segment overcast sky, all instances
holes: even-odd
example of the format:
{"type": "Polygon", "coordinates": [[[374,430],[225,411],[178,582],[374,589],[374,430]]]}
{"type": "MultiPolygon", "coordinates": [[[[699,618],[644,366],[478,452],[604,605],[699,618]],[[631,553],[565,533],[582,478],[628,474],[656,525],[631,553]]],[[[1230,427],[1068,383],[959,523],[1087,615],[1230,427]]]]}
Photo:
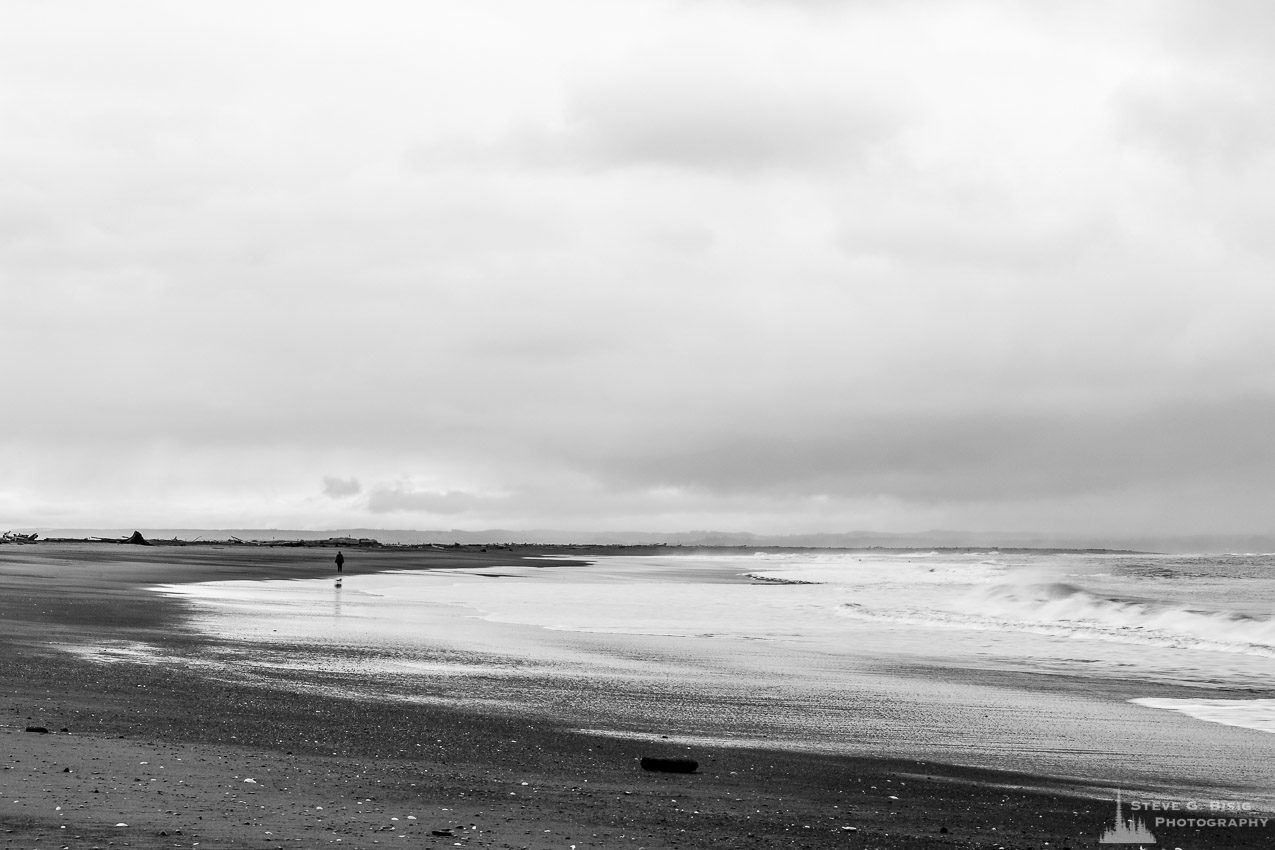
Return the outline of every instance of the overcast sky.
{"type": "Polygon", "coordinates": [[[1275,505],[1275,5],[1266,2],[885,0],[464,0],[436,2],[13,2],[0,7],[0,526],[511,528],[803,531],[959,529],[1085,533],[1269,532],[1275,505]]]}

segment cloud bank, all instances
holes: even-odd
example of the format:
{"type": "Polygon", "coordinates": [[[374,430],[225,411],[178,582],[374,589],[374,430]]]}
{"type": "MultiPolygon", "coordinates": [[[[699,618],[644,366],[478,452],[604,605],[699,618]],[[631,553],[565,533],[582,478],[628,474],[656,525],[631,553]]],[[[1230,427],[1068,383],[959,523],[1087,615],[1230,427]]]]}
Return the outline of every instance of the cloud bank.
{"type": "Polygon", "coordinates": [[[15,6],[0,38],[5,133],[0,138],[0,283],[6,411],[0,426],[0,526],[33,525],[728,529],[774,532],[941,528],[1084,533],[1259,532],[1275,507],[1275,461],[1263,435],[1275,402],[1271,225],[1275,223],[1275,68],[1266,46],[1275,18],[1262,4],[1126,4],[670,2],[386,3],[359,7],[287,3],[183,8],[145,2],[15,6]]]}

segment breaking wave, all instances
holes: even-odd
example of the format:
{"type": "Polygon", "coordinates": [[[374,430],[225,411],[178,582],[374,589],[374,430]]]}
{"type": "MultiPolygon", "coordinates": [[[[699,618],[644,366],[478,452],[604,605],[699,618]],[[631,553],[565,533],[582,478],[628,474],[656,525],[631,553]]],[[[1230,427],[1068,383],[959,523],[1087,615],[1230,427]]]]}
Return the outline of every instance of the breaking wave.
{"type": "Polygon", "coordinates": [[[896,622],[921,626],[1022,632],[1074,638],[1275,657],[1275,620],[1235,612],[1201,610],[1151,600],[1107,598],[1070,583],[979,586],[959,598],[950,606],[927,608],[880,608],[845,602],[840,613],[856,618],[896,622]]]}

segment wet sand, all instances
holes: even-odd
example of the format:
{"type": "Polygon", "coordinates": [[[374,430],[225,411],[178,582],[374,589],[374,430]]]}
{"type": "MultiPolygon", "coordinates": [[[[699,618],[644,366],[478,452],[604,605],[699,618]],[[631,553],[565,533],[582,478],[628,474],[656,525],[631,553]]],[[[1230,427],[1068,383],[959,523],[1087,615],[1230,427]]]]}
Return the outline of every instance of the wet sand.
{"type": "MultiPolygon", "coordinates": [[[[242,547],[138,547],[103,544],[0,546],[0,747],[0,847],[381,847],[831,847],[1096,847],[1099,833],[1111,823],[1114,808],[1107,791],[1044,777],[949,766],[930,759],[871,758],[652,742],[585,734],[543,719],[490,714],[440,705],[358,700],[323,693],[320,682],[306,694],[212,679],[195,669],[139,663],[97,664],[57,649],[65,642],[138,641],[180,648],[209,640],[184,625],[184,603],[143,589],[152,585],[227,579],[308,578],[332,575],[334,550],[242,547]],[[688,775],[644,772],[637,762],[644,755],[682,755],[698,759],[700,770],[688,775]]],[[[357,551],[346,570],[497,567],[546,550],[357,551]]],[[[1173,829],[1168,847],[1265,847],[1271,844],[1271,829],[1173,829]]]]}

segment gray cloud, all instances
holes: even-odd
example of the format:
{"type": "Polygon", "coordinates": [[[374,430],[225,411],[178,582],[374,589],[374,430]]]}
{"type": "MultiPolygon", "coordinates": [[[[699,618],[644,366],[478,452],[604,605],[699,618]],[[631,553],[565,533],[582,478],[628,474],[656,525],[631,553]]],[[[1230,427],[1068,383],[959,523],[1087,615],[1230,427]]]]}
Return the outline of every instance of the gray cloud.
{"type": "Polygon", "coordinates": [[[1118,103],[1121,127],[1135,142],[1177,158],[1190,167],[1208,166],[1230,171],[1238,171],[1269,155],[1275,136],[1275,88],[1239,87],[1219,80],[1209,87],[1194,79],[1181,81],[1172,87],[1144,88],[1128,91],[1118,103]]]}
{"type": "Polygon", "coordinates": [[[884,257],[897,262],[937,269],[939,275],[974,269],[984,273],[1043,271],[1053,273],[1078,266],[1085,259],[1112,249],[1122,236],[1117,222],[1062,216],[1008,199],[995,203],[995,190],[975,204],[959,200],[927,214],[923,206],[862,211],[855,221],[846,222],[840,242],[850,256],[884,257]]]}
{"type": "Polygon", "coordinates": [[[906,416],[784,421],[746,420],[688,440],[686,434],[638,441],[576,460],[582,469],[604,470],[610,481],[626,487],[671,487],[718,494],[822,495],[858,498],[885,495],[916,501],[990,501],[1118,493],[1132,486],[1153,485],[1170,489],[1211,477],[1252,485],[1275,476],[1275,455],[1268,450],[1267,425],[1275,414],[1275,397],[1239,399],[1211,405],[1181,404],[1134,411],[1043,411],[1034,415],[1008,410],[943,410],[906,416]]]}
{"type": "Polygon", "coordinates": [[[1157,6],[1157,23],[1168,38],[1175,57],[1186,56],[1195,57],[1203,55],[1210,60],[1246,64],[1255,59],[1261,62],[1271,62],[1269,46],[1275,37],[1275,9],[1262,0],[1234,0],[1225,4],[1210,3],[1199,0],[1173,0],[1157,6]]]}
{"type": "Polygon", "coordinates": [[[588,157],[610,164],[650,164],[729,172],[746,172],[761,169],[807,170],[858,166],[874,145],[882,145],[899,130],[900,120],[886,108],[861,95],[852,100],[842,92],[815,93],[786,90],[780,80],[758,87],[745,80],[698,77],[672,69],[667,76],[627,81],[621,86],[584,91],[573,105],[568,119],[588,157]]]}
{"type": "Polygon", "coordinates": [[[489,499],[475,494],[457,491],[437,492],[408,489],[400,486],[390,487],[377,487],[369,494],[368,509],[372,514],[399,513],[412,513],[420,515],[452,515],[470,511],[487,503],[489,499]]]}
{"type": "Polygon", "coordinates": [[[873,151],[887,145],[904,126],[898,109],[859,92],[848,93],[831,89],[821,94],[783,89],[782,83],[724,78],[720,70],[706,78],[688,71],[686,77],[671,69],[667,76],[613,81],[609,86],[596,83],[573,94],[561,126],[522,125],[493,140],[451,137],[416,143],[408,148],[403,159],[410,168],[426,171],[449,167],[513,172],[521,169],[589,172],[631,166],[658,166],[737,175],[761,171],[809,172],[860,168],[873,151]]]}
{"type": "Polygon", "coordinates": [[[323,480],[323,491],[325,495],[335,499],[345,498],[359,494],[362,489],[360,482],[355,478],[339,478],[326,475],[323,480]]]}

